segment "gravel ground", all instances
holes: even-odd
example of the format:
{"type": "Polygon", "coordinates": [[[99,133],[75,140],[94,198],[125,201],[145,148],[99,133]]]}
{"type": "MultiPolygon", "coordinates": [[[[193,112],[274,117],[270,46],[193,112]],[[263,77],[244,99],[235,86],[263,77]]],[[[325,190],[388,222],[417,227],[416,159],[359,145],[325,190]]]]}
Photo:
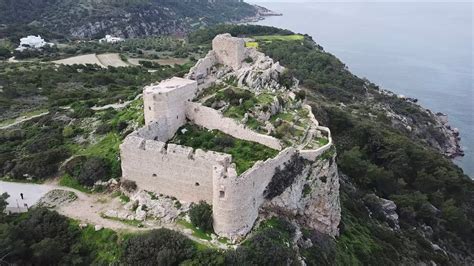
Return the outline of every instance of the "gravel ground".
{"type": "Polygon", "coordinates": [[[27,209],[25,205],[26,203],[29,208],[30,207],[37,203],[41,197],[42,197],[48,192],[54,189],[56,187],[49,185],[33,184],[19,183],[0,181],[0,194],[7,193],[11,196],[7,199],[8,205],[6,210],[12,212],[23,212],[27,209]],[[23,193],[24,199],[21,199],[20,193],[23,193]]]}

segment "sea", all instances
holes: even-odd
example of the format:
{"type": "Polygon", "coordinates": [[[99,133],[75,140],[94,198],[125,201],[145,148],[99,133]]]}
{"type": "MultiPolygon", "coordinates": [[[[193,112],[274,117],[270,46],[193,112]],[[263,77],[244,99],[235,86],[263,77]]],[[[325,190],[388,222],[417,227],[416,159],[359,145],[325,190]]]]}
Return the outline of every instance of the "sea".
{"type": "Polygon", "coordinates": [[[384,88],[405,96],[419,99],[421,105],[434,111],[448,114],[450,125],[460,130],[461,144],[466,156],[454,159],[455,163],[462,167],[465,173],[474,179],[474,80],[473,67],[474,57],[473,34],[474,3],[470,2],[344,2],[252,2],[284,15],[267,18],[255,24],[274,26],[291,30],[295,32],[311,35],[315,41],[344,62],[355,75],[366,78],[384,88]]]}

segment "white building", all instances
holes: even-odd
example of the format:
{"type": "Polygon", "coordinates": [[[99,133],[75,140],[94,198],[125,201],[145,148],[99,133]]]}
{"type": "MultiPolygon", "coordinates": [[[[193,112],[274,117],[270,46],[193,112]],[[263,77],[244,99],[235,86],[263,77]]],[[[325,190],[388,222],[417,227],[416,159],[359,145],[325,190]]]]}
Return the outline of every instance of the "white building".
{"type": "Polygon", "coordinates": [[[46,46],[52,46],[55,44],[46,42],[40,35],[36,36],[30,35],[26,37],[20,39],[20,44],[18,48],[15,49],[18,51],[22,51],[26,49],[39,49],[46,46]]]}
{"type": "Polygon", "coordinates": [[[106,35],[105,38],[100,39],[99,42],[102,43],[116,43],[124,41],[124,39],[119,37],[114,37],[110,35],[106,35]]]}

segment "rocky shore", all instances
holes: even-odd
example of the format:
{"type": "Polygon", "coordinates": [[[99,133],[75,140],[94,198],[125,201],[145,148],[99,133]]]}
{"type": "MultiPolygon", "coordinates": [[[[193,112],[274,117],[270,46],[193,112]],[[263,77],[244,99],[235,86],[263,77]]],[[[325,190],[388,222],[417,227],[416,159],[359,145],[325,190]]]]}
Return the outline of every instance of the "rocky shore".
{"type": "MultiPolygon", "coordinates": [[[[444,155],[445,155],[451,158],[455,158],[460,156],[464,156],[464,152],[460,144],[461,139],[460,134],[458,128],[453,128],[449,123],[448,119],[448,115],[443,113],[437,112],[439,113],[433,114],[437,121],[440,129],[444,134],[447,138],[447,144],[444,148],[444,155]]],[[[428,112],[432,113],[429,109],[428,112]]]]}
{"type": "Polygon", "coordinates": [[[254,16],[248,17],[241,20],[237,23],[243,23],[243,24],[247,23],[251,23],[258,22],[258,21],[263,20],[267,17],[272,16],[283,16],[283,14],[282,13],[278,13],[274,11],[268,9],[264,7],[257,5],[253,5],[256,9],[257,10],[257,14],[254,16]]]}
{"type": "Polygon", "coordinates": [[[460,156],[464,156],[464,152],[460,144],[461,139],[459,130],[453,127],[449,124],[448,115],[440,112],[435,113],[419,104],[419,99],[407,97],[403,95],[398,95],[388,90],[382,89],[381,88],[380,93],[390,97],[395,97],[412,105],[427,115],[430,119],[428,123],[417,120],[415,117],[394,112],[391,108],[384,107],[387,112],[387,116],[391,118],[393,126],[401,128],[418,136],[424,136],[425,141],[431,146],[436,149],[442,154],[453,159],[460,156]],[[431,130],[434,127],[435,131],[431,130]]]}

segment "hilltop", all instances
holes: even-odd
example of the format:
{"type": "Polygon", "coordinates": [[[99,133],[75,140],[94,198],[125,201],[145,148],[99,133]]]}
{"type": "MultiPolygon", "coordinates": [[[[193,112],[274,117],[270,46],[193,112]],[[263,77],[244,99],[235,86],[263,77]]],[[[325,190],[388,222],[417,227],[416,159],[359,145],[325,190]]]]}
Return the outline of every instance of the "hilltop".
{"type": "MultiPolygon", "coordinates": [[[[0,64],[0,105],[3,117],[19,121],[1,121],[9,127],[0,130],[0,175],[14,180],[41,182],[57,177],[60,185],[75,187],[92,195],[107,199],[94,204],[110,201],[139,212],[154,211],[155,200],[183,210],[177,199],[146,192],[139,195],[140,210],[134,198],[107,190],[114,181],[104,182],[122,176],[119,159],[119,145],[129,134],[145,125],[143,114],[144,104],[139,95],[145,85],[189,73],[202,77],[194,68],[198,58],[205,59],[215,35],[227,32],[247,40],[246,46],[255,48],[285,69],[278,77],[267,75],[270,71],[250,67],[260,65],[257,57],[245,58],[246,70],[228,72],[221,64],[210,70],[210,78],[231,73],[235,76],[205,90],[195,103],[221,111],[226,118],[233,119],[262,134],[269,132],[289,146],[302,144],[300,127],[307,115],[289,101],[279,118],[266,120],[265,115],[280,103],[262,93],[247,94],[239,87],[265,88],[260,77],[265,78],[274,87],[269,91],[279,91],[280,86],[291,87],[295,79],[300,81],[297,97],[304,98],[320,125],[330,128],[334,149],[316,164],[315,173],[330,164],[339,178],[340,190],[341,221],[338,227],[339,235],[334,237],[303,227],[299,232],[292,224],[297,218],[286,212],[262,221],[257,225],[243,244],[235,250],[210,249],[202,246],[203,240],[228,244],[226,239],[214,239],[205,231],[199,230],[187,221],[180,221],[180,228],[185,227],[194,238],[201,238],[198,245],[166,231],[156,231],[132,236],[105,230],[95,232],[93,225],[83,228],[54,212],[39,209],[19,217],[11,216],[4,222],[5,244],[12,244],[19,237],[26,243],[21,254],[15,253],[4,259],[9,262],[25,260],[34,261],[44,257],[66,262],[78,256],[72,243],[93,247],[96,253],[84,249],[83,259],[103,264],[126,262],[131,264],[139,258],[155,260],[173,257],[173,264],[192,259],[191,265],[214,265],[275,264],[301,258],[309,265],[377,265],[381,264],[428,265],[473,265],[474,182],[448,158],[457,144],[452,142],[456,135],[438,116],[410,99],[400,97],[352,74],[340,60],[326,51],[309,36],[271,27],[223,25],[191,33],[186,42],[169,38],[135,39],[115,45],[88,43],[86,47],[70,44],[71,53],[59,49],[58,56],[49,51],[28,61],[0,64]],[[50,61],[69,54],[102,53],[106,51],[120,53],[127,60],[148,60],[146,64],[104,68],[97,65],[56,65],[50,61]],[[49,249],[36,250],[38,246],[47,247],[55,244],[29,238],[30,234],[14,234],[25,229],[41,230],[40,226],[28,226],[45,223],[51,217],[63,226],[48,227],[48,239],[59,239],[66,231],[76,233],[65,243],[62,257],[46,256],[49,249]],[[181,50],[187,51],[183,65],[163,65],[153,56],[174,60],[181,50]],[[173,250],[180,255],[168,254],[163,250],[173,250]],[[301,241],[293,242],[297,235],[301,241]]],[[[180,134],[167,143],[232,154],[238,172],[245,172],[258,160],[273,156],[274,151],[238,140],[220,132],[206,130],[189,124],[179,129],[180,134]]],[[[127,225],[141,231],[143,224],[126,220],[127,225]]],[[[111,213],[112,221],[123,224],[118,213],[111,213]]],[[[303,192],[311,195],[315,187],[303,187],[303,192]]],[[[313,144],[319,146],[326,143],[324,136],[313,144]]],[[[203,206],[203,213],[209,213],[209,207],[203,206]]],[[[298,179],[303,184],[311,180],[298,179]]]]}
{"type": "Polygon", "coordinates": [[[0,0],[0,25],[4,24],[4,28],[0,28],[0,38],[13,35],[39,33],[49,38],[101,38],[106,34],[129,38],[156,35],[184,35],[193,29],[225,22],[236,22],[257,19],[262,12],[268,15],[268,10],[259,8],[241,1],[231,1],[227,0],[217,1],[178,1],[144,0],[42,0],[35,1],[20,0],[0,0]]]}

